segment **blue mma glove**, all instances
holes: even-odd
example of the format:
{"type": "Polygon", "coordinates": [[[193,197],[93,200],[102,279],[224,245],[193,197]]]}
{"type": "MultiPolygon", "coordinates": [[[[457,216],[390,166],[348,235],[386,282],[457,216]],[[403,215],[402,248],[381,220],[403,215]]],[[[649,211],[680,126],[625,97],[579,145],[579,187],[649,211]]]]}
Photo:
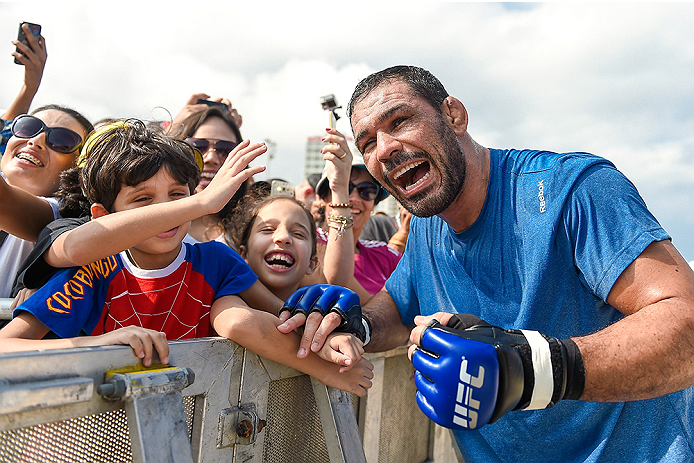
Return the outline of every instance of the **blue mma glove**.
{"type": "Polygon", "coordinates": [[[470,314],[455,314],[444,327],[434,319],[424,331],[419,348],[413,353],[412,360],[415,370],[416,400],[421,410],[431,419],[442,426],[453,429],[476,429],[488,423],[492,423],[509,411],[522,409],[529,410],[549,408],[562,399],[578,400],[583,392],[585,377],[582,358],[577,346],[571,339],[561,340],[531,330],[506,330],[489,324],[470,314]]]}
{"type": "Polygon", "coordinates": [[[356,292],[342,286],[323,284],[316,284],[302,287],[290,295],[281,309],[280,313],[286,310],[290,311],[291,316],[301,313],[308,317],[309,313],[319,312],[323,317],[333,311],[341,316],[342,322],[334,331],[354,334],[363,342],[367,341],[367,326],[368,322],[362,315],[359,296],[356,292]]]}

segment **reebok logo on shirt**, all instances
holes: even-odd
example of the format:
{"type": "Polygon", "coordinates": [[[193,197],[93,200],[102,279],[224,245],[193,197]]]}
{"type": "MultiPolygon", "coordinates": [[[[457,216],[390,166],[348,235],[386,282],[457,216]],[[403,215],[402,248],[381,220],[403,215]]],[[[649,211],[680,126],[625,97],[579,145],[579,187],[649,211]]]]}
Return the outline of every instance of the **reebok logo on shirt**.
{"type": "Polygon", "coordinates": [[[543,185],[544,180],[541,180],[538,184],[538,190],[539,208],[539,212],[542,213],[546,212],[546,203],[544,193],[544,183],[543,185]]]}

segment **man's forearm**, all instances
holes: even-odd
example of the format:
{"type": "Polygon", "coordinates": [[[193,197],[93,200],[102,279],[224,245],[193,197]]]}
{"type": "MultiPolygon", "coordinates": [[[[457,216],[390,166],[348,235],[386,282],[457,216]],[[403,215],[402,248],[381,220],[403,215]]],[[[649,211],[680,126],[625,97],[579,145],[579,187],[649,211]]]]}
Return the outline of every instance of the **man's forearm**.
{"type": "Polygon", "coordinates": [[[598,332],[583,337],[573,338],[581,352],[585,370],[585,387],[581,400],[598,401],[620,401],[649,399],[680,390],[694,385],[694,318],[689,313],[689,309],[682,310],[674,298],[643,309],[598,332]]]}
{"type": "Polygon", "coordinates": [[[371,338],[365,350],[369,352],[379,352],[392,349],[404,345],[408,338],[411,328],[403,325],[398,309],[393,300],[386,290],[382,290],[371,299],[363,309],[364,314],[371,324],[371,338]]]}

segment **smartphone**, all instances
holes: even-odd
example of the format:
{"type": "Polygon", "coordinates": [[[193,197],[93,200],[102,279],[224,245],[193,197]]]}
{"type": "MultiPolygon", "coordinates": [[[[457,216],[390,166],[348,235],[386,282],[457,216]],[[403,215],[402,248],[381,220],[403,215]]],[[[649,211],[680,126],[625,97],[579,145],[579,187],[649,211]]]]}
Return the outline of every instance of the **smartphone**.
{"type": "Polygon", "coordinates": [[[199,99],[196,104],[204,104],[213,107],[218,107],[226,110],[229,111],[229,107],[226,104],[209,100],[203,99],[199,99]]]}
{"type": "MultiPolygon", "coordinates": [[[[31,33],[36,37],[40,35],[41,31],[41,25],[27,22],[20,22],[17,38],[18,41],[28,45],[28,41],[25,35],[24,31],[22,27],[26,23],[30,29],[31,33]]],[[[23,65],[15,58],[14,60],[15,64],[23,65]]],[[[21,53],[17,47],[16,51],[21,53]]]]}

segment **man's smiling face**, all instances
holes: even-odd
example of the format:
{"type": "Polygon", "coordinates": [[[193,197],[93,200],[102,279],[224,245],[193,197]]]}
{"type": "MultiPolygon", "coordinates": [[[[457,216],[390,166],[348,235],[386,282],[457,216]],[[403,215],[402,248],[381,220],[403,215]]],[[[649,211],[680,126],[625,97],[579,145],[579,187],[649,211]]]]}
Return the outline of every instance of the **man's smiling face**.
{"type": "Polygon", "coordinates": [[[422,217],[429,217],[443,212],[455,199],[462,189],[465,177],[465,160],[460,142],[440,111],[433,107],[425,100],[416,96],[404,81],[386,81],[363,96],[355,104],[351,119],[356,146],[363,155],[367,169],[402,205],[415,215],[422,217]]]}

